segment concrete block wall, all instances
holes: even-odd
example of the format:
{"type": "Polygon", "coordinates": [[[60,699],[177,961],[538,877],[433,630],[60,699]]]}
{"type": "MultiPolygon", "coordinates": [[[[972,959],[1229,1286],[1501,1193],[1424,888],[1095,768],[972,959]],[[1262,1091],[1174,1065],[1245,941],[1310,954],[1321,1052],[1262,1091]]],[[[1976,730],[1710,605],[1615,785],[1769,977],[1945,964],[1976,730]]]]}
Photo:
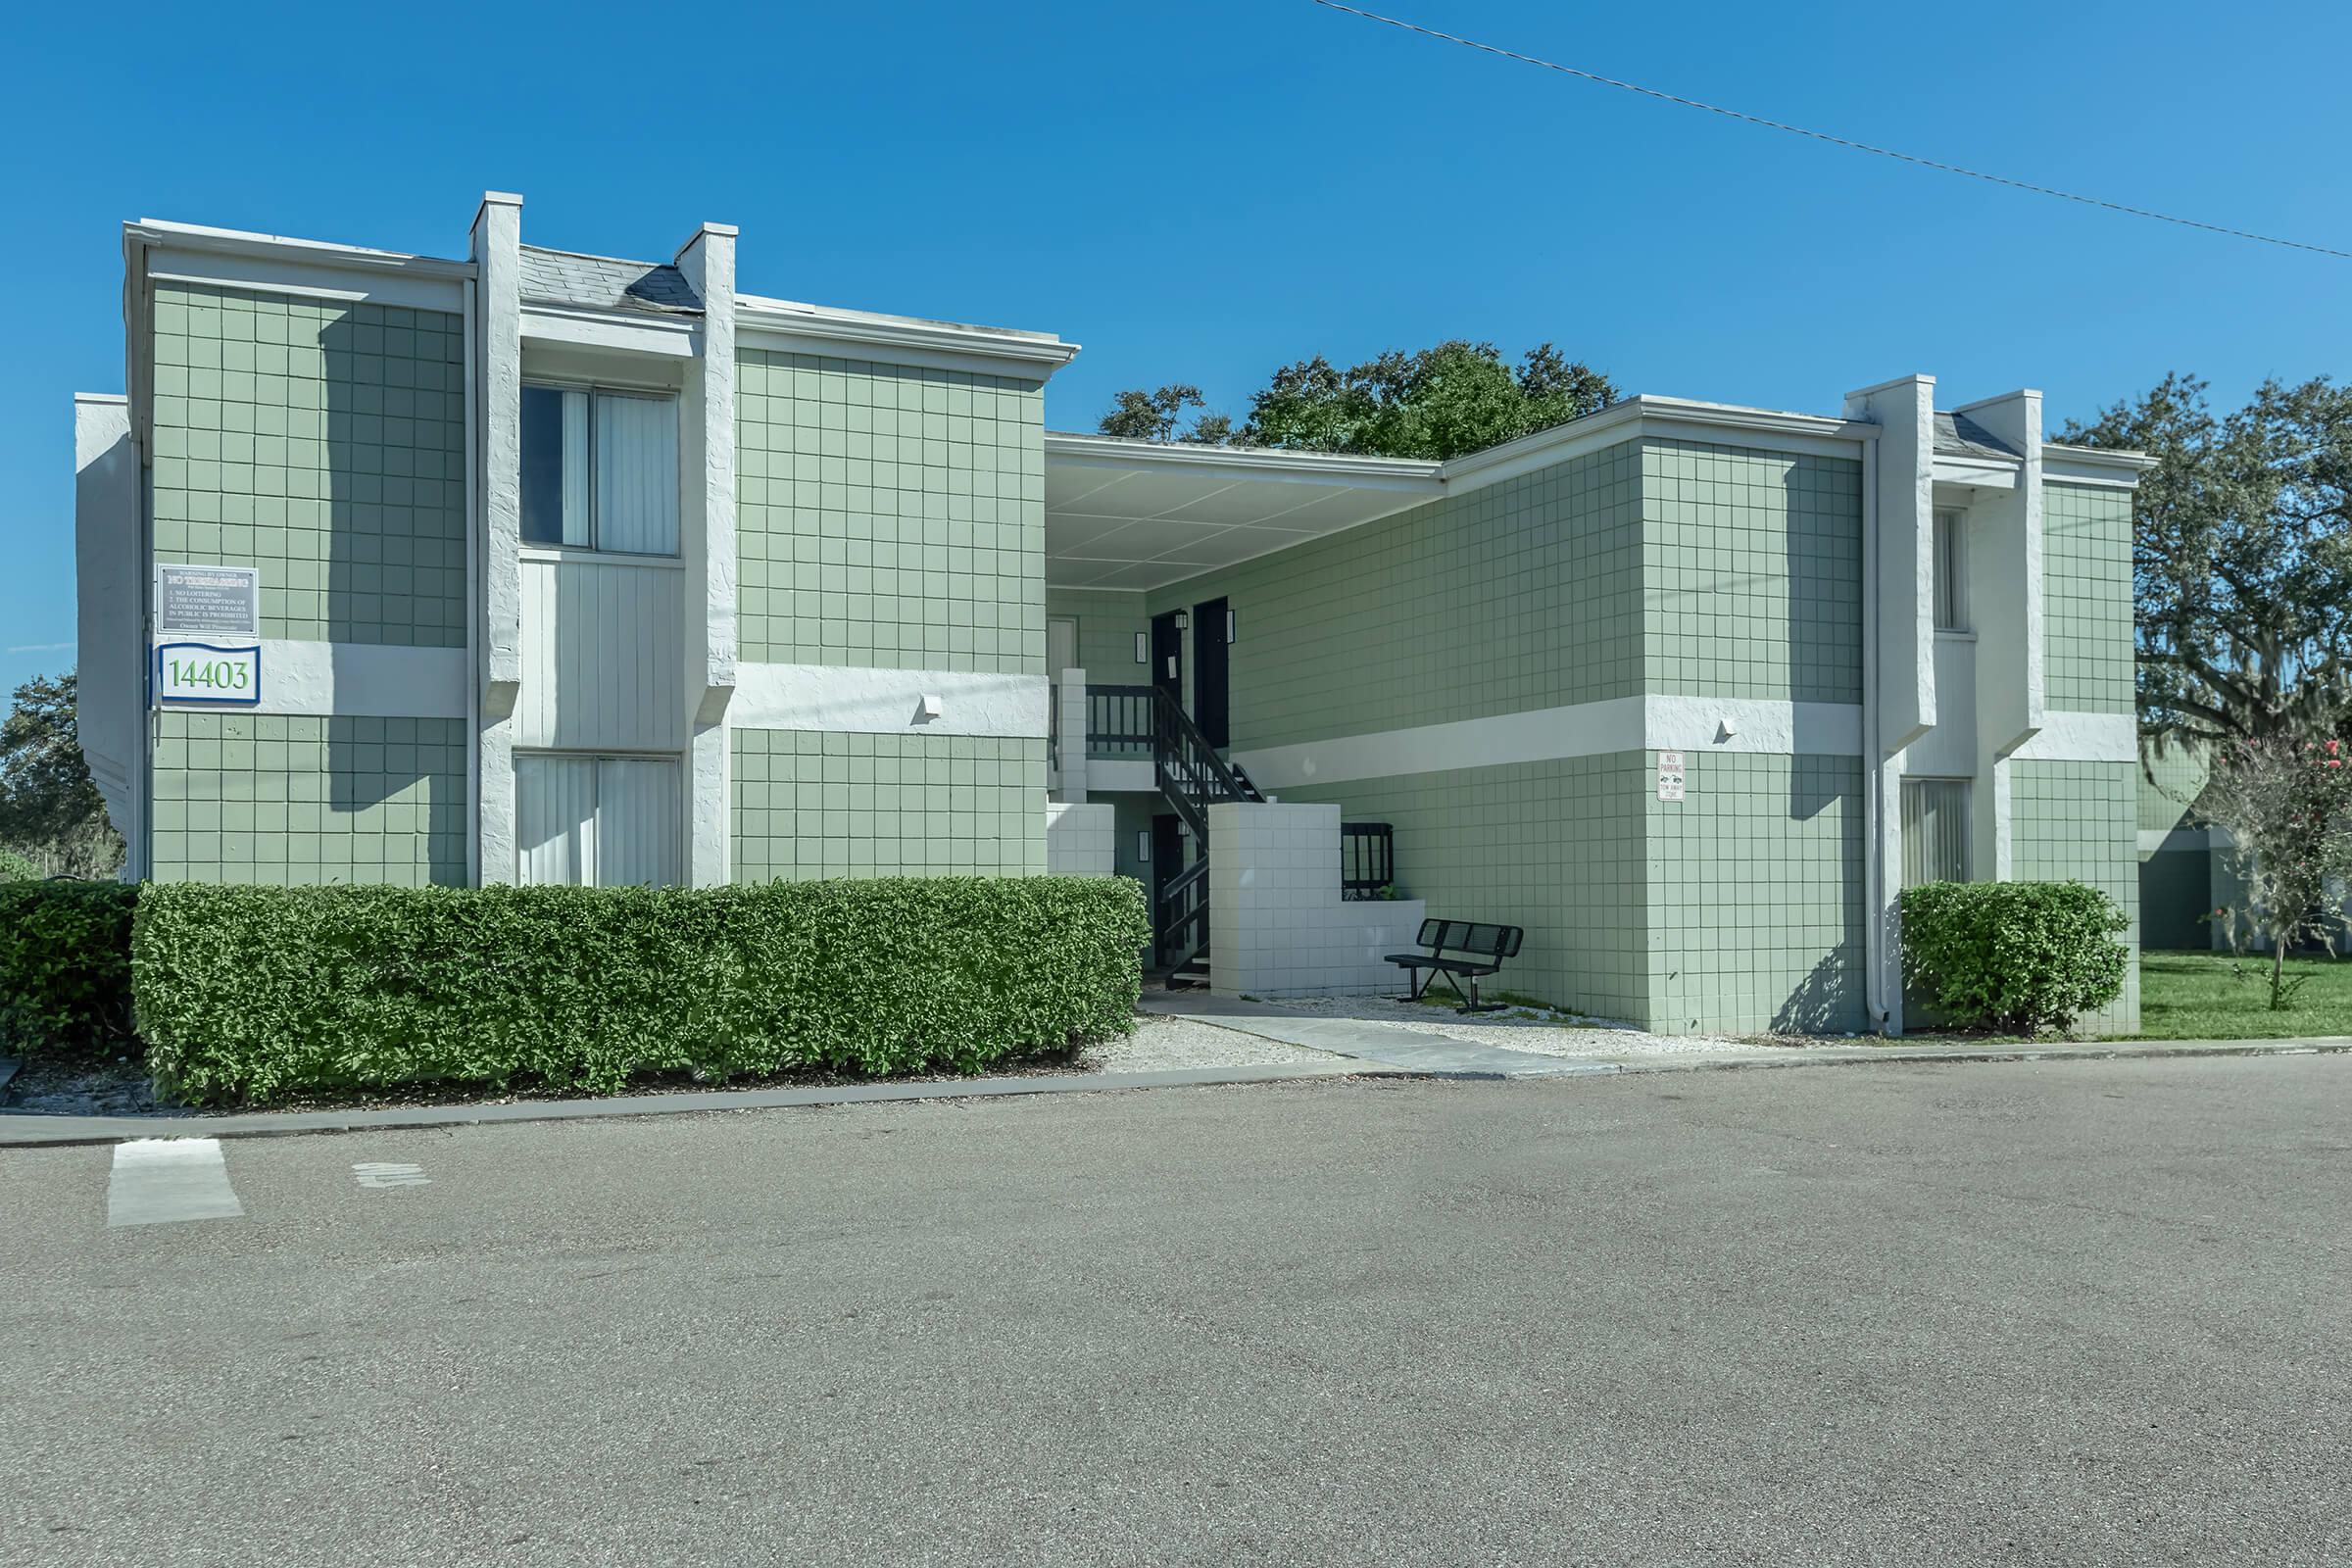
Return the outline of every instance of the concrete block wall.
{"type": "Polygon", "coordinates": [[[1233,804],[1209,808],[1209,878],[1212,990],[1219,995],[1280,997],[1380,995],[1399,992],[1404,972],[1383,961],[1385,954],[1411,950],[1427,906],[1419,900],[1348,903],[1340,899],[1340,810],[1335,805],[1233,804]]]}
{"type": "Polygon", "coordinates": [[[1089,805],[1051,801],[1045,808],[1046,825],[1047,871],[1055,875],[1109,876],[1116,873],[1114,808],[1106,802],[1089,805]]]}

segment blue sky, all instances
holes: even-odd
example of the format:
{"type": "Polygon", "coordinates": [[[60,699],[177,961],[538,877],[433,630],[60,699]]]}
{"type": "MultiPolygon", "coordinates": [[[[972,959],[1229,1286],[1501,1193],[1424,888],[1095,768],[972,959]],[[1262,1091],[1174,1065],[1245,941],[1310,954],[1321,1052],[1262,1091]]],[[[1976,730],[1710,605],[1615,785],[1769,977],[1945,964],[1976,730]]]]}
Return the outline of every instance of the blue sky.
{"type": "MultiPolygon", "coordinates": [[[[1636,390],[1832,412],[1843,390],[1915,369],[1937,374],[1948,402],[2037,384],[2056,417],[2089,412],[2182,368],[2236,401],[2264,377],[2339,373],[2352,347],[2352,266],[2024,196],[1748,127],[1401,34],[1293,0],[1206,0],[1177,7],[1092,3],[710,8],[532,8],[284,9],[34,7],[13,24],[0,198],[16,277],[9,373],[0,379],[0,683],[71,663],[73,635],[71,393],[122,388],[119,222],[141,215],[455,256],[483,188],[521,191],[528,241],[659,259],[703,219],[739,222],[743,286],[797,299],[1058,331],[1087,349],[1048,389],[1051,424],[1088,429],[1118,387],[1192,379],[1237,416],[1277,364],[1320,351],[1343,363],[1457,334],[1517,350],[1548,338],[1636,390]]],[[[2352,11],[2318,4],[1905,7],[1622,6],[1386,0],[1395,14],[1674,91],[1945,160],[2229,224],[2352,249],[2352,99],[2339,90],[2352,11]]]]}

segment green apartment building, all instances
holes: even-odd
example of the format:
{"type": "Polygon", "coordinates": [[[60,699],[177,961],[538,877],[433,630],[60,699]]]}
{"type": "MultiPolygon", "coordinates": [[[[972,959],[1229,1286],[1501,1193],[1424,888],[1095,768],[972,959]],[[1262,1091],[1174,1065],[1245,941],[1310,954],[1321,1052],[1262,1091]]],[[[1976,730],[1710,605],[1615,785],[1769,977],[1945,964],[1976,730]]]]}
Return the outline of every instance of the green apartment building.
{"type": "MultiPolygon", "coordinates": [[[[1939,412],[1930,376],[1872,385],[1822,416],[1638,396],[1577,422],[1446,464],[1143,443],[1046,431],[1042,389],[1077,347],[1054,336],[820,307],[737,291],[735,229],[705,223],[667,263],[624,262],[523,245],[519,197],[488,195],[463,257],[442,259],[152,221],[124,225],[127,394],[75,400],[82,742],[137,876],[265,882],[682,882],[901,874],[1127,873],[1152,890],[1162,961],[1201,963],[1216,990],[1264,995],[1384,991],[1422,912],[1526,928],[1504,985],[1656,1028],[1901,1029],[1897,893],[1907,879],[2081,877],[2137,909],[2139,814],[2132,712],[2130,499],[2142,460],[2044,443],[2038,393],[2022,391],[1939,412]]],[[[2135,982],[2108,1022],[2135,1020],[2135,982]]]]}

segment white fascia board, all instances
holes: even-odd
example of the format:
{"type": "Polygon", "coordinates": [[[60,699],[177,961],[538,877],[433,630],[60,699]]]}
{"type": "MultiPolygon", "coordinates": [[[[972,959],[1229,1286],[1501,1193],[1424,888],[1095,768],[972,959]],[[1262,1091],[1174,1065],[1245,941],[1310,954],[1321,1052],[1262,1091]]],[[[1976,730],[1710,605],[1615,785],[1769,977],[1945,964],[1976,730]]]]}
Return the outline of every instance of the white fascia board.
{"type": "Polygon", "coordinates": [[[1958,485],[1975,489],[2015,490],[2018,486],[2022,461],[2013,459],[1994,459],[1945,454],[1933,456],[1931,469],[1933,482],[1958,485]]]}
{"type": "Polygon", "coordinates": [[[125,246],[142,254],[144,273],[156,279],[246,288],[312,297],[458,312],[463,309],[463,285],[474,272],[468,262],[147,220],[124,224],[125,246]]]}
{"type": "Polygon", "coordinates": [[[1642,394],[1570,422],[1446,463],[1441,471],[1448,493],[1461,493],[1558,465],[1626,441],[1644,438],[1699,441],[1781,453],[1856,460],[1863,443],[1878,439],[1879,427],[1871,422],[1642,394]]]}
{"type": "Polygon", "coordinates": [[[2043,447],[2043,481],[2094,486],[2136,488],[2142,476],[2158,466],[2158,459],[2142,453],[2112,451],[2047,443],[2043,447]]]}
{"type": "Polygon", "coordinates": [[[608,312],[526,302],[521,307],[521,331],[525,343],[544,342],[600,350],[684,360],[695,358],[701,321],[694,318],[651,318],[635,313],[608,312]]]}
{"type": "Polygon", "coordinates": [[[1355,489],[1395,489],[1434,499],[1443,494],[1442,466],[1432,461],[1297,452],[1273,448],[1225,447],[1177,442],[1166,443],[1063,432],[1046,432],[1045,453],[1063,466],[1113,471],[1147,468],[1206,471],[1226,477],[1303,481],[1320,485],[1343,484],[1355,489]]]}
{"type": "Polygon", "coordinates": [[[1080,346],[1047,334],[833,309],[755,296],[737,295],[736,325],[740,347],[831,355],[836,357],[962,371],[1042,383],[1078,354],[1080,346]]]}

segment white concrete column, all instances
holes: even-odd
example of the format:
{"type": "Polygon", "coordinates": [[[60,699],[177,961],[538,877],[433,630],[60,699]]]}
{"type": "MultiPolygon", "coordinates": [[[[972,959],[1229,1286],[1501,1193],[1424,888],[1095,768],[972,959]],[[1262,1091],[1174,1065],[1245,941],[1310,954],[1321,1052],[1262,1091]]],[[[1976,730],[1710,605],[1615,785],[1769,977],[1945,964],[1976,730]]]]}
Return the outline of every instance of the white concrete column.
{"type": "Polygon", "coordinates": [[[1934,376],[1911,375],[1846,395],[1845,416],[1880,424],[1883,433],[1876,444],[1876,581],[1864,587],[1877,598],[1881,744],[1887,754],[1897,753],[1936,722],[1933,597],[1933,541],[1934,376]]]}
{"type": "Polygon", "coordinates": [[[76,726],[80,749],[113,824],[128,846],[122,877],[134,882],[147,870],[147,718],[145,695],[149,641],[145,612],[150,566],[142,528],[141,466],[132,443],[128,401],[123,397],[80,393],[74,398],[75,490],[75,543],[78,689],[76,726]]]}
{"type": "Polygon", "coordinates": [[[478,697],[475,760],[476,873],[481,884],[512,882],[515,872],[515,807],[510,723],[521,682],[520,465],[521,328],[519,256],[520,196],[491,191],[484,196],[473,222],[469,255],[477,270],[474,281],[471,401],[474,432],[472,553],[477,605],[472,638],[478,697]]]}
{"type": "Polygon", "coordinates": [[[2006,757],[2039,733],[2045,720],[2045,679],[2042,457],[2042,396],[2037,390],[2024,389],[1958,409],[2023,457],[2014,490],[1982,488],[1971,491],[1966,539],[1969,618],[1975,631],[1977,765],[1974,771],[1972,824],[1979,874],[1998,881],[2011,879],[2013,857],[2006,757]]]}
{"type": "Polygon", "coordinates": [[[1088,799],[1086,670],[1071,667],[1058,673],[1054,715],[1059,773],[1057,800],[1083,806],[1088,799]]]}
{"type": "Polygon", "coordinates": [[[685,376],[681,405],[681,533],[686,591],[687,687],[683,697],[693,723],[687,758],[689,881],[702,887],[729,880],[730,811],[727,714],[737,682],[738,643],[737,613],[735,268],[737,231],[732,225],[706,222],[676,253],[675,263],[704,305],[695,364],[685,376]]]}

